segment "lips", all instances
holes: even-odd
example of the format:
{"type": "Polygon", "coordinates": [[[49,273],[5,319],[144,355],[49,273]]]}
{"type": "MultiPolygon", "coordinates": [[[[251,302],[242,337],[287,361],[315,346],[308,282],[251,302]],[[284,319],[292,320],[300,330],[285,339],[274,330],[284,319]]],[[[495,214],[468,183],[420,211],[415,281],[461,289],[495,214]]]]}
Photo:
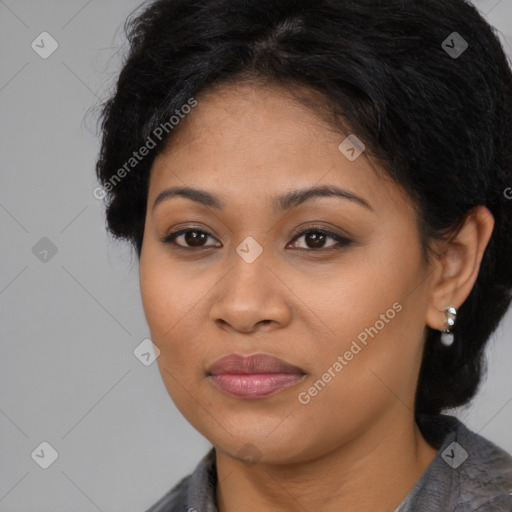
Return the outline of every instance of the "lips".
{"type": "Polygon", "coordinates": [[[218,360],[207,369],[208,374],[212,375],[229,374],[237,375],[264,374],[294,374],[305,375],[305,372],[300,368],[284,361],[274,356],[263,354],[257,354],[250,356],[245,356],[237,354],[231,354],[218,360]]]}
{"type": "Polygon", "coordinates": [[[261,354],[247,356],[232,354],[218,360],[208,368],[208,377],[217,389],[232,397],[247,399],[258,399],[273,395],[301,381],[305,376],[305,372],[300,368],[271,355],[261,354]]]}

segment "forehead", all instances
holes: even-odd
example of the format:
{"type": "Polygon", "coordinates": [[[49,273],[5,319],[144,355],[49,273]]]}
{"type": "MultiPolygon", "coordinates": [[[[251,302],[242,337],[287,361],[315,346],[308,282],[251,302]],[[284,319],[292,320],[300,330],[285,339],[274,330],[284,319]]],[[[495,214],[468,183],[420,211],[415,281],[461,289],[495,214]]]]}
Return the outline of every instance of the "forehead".
{"type": "MultiPolygon", "coordinates": [[[[378,202],[380,198],[389,200],[402,193],[379,168],[376,160],[364,153],[351,162],[338,147],[350,133],[344,133],[327,123],[314,106],[320,100],[312,93],[312,103],[309,108],[299,102],[286,90],[274,85],[231,84],[218,87],[197,97],[197,105],[183,120],[164,151],[157,156],[152,166],[148,201],[152,201],[163,188],[179,185],[206,188],[230,203],[242,203],[250,197],[265,200],[270,196],[276,196],[301,186],[336,185],[369,197],[378,202]]],[[[309,91],[301,91],[304,96],[309,91]]]]}

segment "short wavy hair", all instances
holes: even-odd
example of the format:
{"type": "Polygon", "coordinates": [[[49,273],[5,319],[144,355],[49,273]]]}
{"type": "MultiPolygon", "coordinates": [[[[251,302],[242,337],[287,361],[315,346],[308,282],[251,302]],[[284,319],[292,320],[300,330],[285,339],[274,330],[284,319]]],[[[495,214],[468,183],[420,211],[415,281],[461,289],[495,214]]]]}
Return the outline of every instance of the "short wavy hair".
{"type": "Polygon", "coordinates": [[[348,128],[366,143],[366,153],[377,157],[385,172],[408,193],[418,211],[420,237],[427,263],[433,241],[455,234],[472,208],[484,204],[495,217],[495,228],[483,257],[478,278],[466,302],[460,307],[453,331],[458,342],[447,348],[439,342],[440,332],[429,327],[415,399],[415,413],[434,413],[468,403],[477,391],[485,366],[484,347],[510,305],[512,284],[512,79],[510,64],[496,34],[473,5],[462,0],[159,0],[144,4],[130,14],[123,27],[130,46],[113,92],[101,105],[100,121],[102,140],[95,173],[106,194],[106,227],[112,236],[129,241],[140,259],[146,210],[149,175],[154,158],[174,136],[170,128],[131,172],[124,172],[122,181],[113,179],[159,126],[163,125],[193,97],[215,85],[249,80],[277,83],[291,90],[299,84],[321,95],[325,112],[337,129],[348,128]],[[463,51],[462,38],[469,46],[463,51]]]}

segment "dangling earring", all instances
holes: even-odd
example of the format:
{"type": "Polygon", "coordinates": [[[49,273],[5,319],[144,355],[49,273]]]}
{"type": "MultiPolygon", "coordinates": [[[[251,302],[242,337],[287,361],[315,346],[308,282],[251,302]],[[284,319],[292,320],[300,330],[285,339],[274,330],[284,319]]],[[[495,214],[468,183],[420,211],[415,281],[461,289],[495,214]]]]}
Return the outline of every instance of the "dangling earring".
{"type": "Polygon", "coordinates": [[[457,312],[453,306],[445,310],[447,328],[442,330],[441,333],[442,333],[440,338],[441,342],[444,346],[451,346],[454,341],[454,335],[451,331],[451,329],[455,323],[457,312]]]}

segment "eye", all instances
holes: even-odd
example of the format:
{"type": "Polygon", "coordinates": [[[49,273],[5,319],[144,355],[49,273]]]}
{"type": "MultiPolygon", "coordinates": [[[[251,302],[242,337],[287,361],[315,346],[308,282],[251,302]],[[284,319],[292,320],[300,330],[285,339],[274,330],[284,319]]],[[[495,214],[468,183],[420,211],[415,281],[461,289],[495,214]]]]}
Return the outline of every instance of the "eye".
{"type": "Polygon", "coordinates": [[[204,242],[209,238],[213,238],[210,234],[203,230],[195,228],[186,228],[167,234],[162,240],[163,243],[171,243],[181,248],[187,249],[217,246],[218,248],[222,244],[212,245],[205,245],[204,242]],[[186,245],[183,245],[177,242],[180,238],[186,245]]]}
{"type": "Polygon", "coordinates": [[[338,248],[350,245],[352,241],[346,238],[326,230],[312,226],[302,231],[297,235],[295,236],[294,241],[303,238],[306,245],[302,247],[294,247],[301,249],[326,250],[336,249],[338,244],[338,248]],[[328,239],[336,242],[325,248],[325,244],[328,239]]]}
{"type": "MultiPolygon", "coordinates": [[[[320,228],[311,226],[295,235],[293,241],[289,246],[303,250],[311,249],[311,252],[326,250],[331,250],[350,245],[352,241],[342,236],[320,228]],[[304,242],[305,246],[299,247],[295,245],[300,238],[304,238],[304,242]],[[325,244],[329,239],[334,243],[326,247],[325,244]]],[[[222,247],[220,243],[207,245],[205,242],[210,238],[214,240],[214,237],[202,229],[189,227],[172,232],[166,235],[162,240],[163,243],[172,244],[183,249],[195,249],[211,247],[222,247]]]]}

